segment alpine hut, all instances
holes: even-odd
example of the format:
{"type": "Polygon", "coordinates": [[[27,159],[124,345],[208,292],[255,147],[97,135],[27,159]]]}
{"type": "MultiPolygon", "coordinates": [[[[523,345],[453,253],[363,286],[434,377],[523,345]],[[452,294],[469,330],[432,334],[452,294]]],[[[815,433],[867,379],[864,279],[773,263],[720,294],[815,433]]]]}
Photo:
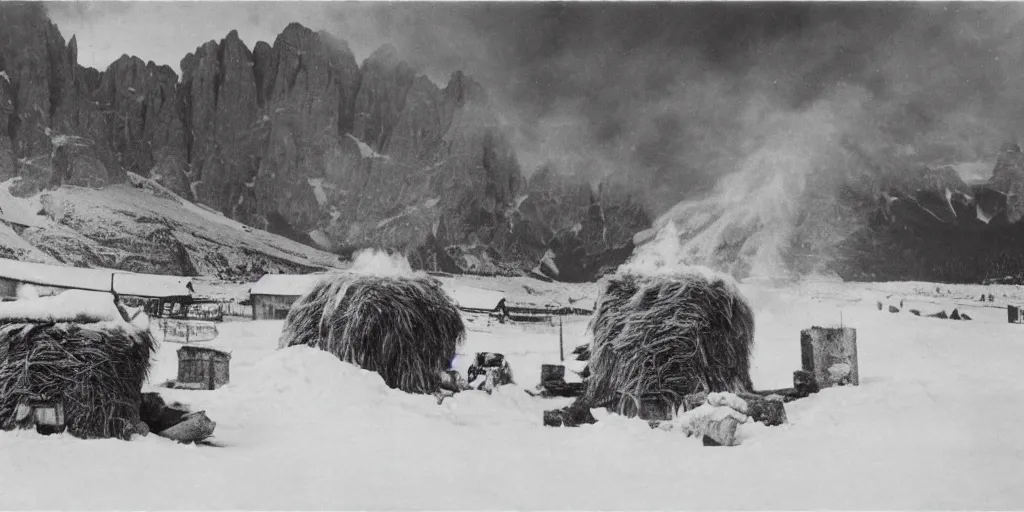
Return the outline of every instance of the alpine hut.
{"type": "Polygon", "coordinates": [[[314,286],[329,274],[268,274],[261,277],[250,289],[250,300],[253,307],[253,320],[282,320],[286,318],[291,307],[297,300],[311,290],[314,286]]]}

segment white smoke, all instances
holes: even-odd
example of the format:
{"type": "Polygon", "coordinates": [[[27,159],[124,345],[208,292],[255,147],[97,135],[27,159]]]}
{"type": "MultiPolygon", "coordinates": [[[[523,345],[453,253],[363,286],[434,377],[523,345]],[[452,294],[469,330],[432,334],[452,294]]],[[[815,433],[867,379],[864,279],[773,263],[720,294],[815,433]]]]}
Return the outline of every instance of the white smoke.
{"type": "Polygon", "coordinates": [[[707,198],[680,202],[655,222],[656,238],[638,248],[630,264],[642,261],[661,261],[661,265],[690,265],[705,266],[736,275],[756,277],[783,277],[789,274],[783,255],[791,243],[809,180],[817,173],[831,172],[827,157],[835,154],[841,137],[855,127],[859,116],[863,93],[856,89],[848,89],[798,112],[769,109],[762,105],[751,105],[744,121],[748,128],[745,144],[737,149],[736,170],[722,179],[707,198]]]}
{"type": "Polygon", "coordinates": [[[659,231],[649,243],[643,246],[644,250],[636,252],[629,261],[618,268],[618,272],[631,273],[648,276],[669,275],[689,275],[698,276],[707,281],[721,280],[731,286],[735,287],[739,284],[730,275],[724,274],[706,266],[686,264],[678,259],[681,249],[681,240],[674,223],[668,223],[659,231]]]}
{"type": "Polygon", "coordinates": [[[352,267],[351,272],[363,275],[394,276],[412,275],[413,271],[409,262],[402,254],[389,254],[384,251],[380,251],[372,249],[365,249],[355,254],[352,267]]]}

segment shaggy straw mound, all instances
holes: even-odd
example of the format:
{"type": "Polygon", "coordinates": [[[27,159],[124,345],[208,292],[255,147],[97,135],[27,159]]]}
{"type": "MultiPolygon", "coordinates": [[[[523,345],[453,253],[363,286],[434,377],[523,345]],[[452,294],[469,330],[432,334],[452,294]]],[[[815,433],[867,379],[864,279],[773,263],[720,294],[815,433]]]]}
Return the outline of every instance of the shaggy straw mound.
{"type": "Polygon", "coordinates": [[[749,370],[754,328],[753,312],[734,286],[720,278],[695,273],[652,276],[621,274],[608,280],[589,328],[593,332],[587,392],[582,399],[590,405],[612,407],[625,416],[664,416],[677,409],[685,395],[702,391],[733,392],[750,391],[752,387],[749,370]],[[653,403],[658,410],[652,413],[648,405],[653,403]]]}
{"type": "Polygon", "coordinates": [[[390,387],[413,393],[433,393],[440,388],[444,371],[448,369],[458,347],[465,339],[465,327],[457,307],[445,293],[437,280],[427,277],[393,277],[341,275],[321,282],[293,305],[285,322],[279,346],[309,345],[334,354],[342,360],[380,374],[390,387]]]}
{"type": "MultiPolygon", "coordinates": [[[[19,404],[29,405],[37,401],[62,403],[68,433],[81,438],[129,438],[139,420],[142,385],[147,376],[156,343],[148,331],[112,322],[78,324],[65,320],[43,323],[12,319],[0,319],[0,428],[7,430],[18,427],[16,417],[19,404]]],[[[88,322],[93,319],[82,317],[75,320],[88,322]]]]}

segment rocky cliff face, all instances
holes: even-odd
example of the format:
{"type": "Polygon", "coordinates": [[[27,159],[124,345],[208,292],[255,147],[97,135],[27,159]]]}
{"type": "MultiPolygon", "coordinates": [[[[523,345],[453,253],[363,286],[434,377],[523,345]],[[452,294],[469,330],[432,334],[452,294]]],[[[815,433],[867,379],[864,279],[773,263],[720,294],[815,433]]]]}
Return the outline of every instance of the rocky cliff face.
{"type": "Polygon", "coordinates": [[[860,190],[847,189],[843,204],[852,205],[865,223],[837,245],[836,257],[829,266],[844,278],[862,280],[913,280],[959,282],[980,282],[996,279],[1009,279],[1015,283],[1024,279],[1024,242],[1021,219],[1024,212],[1018,199],[1024,179],[1024,160],[1017,145],[1007,145],[1001,151],[991,179],[986,183],[967,186],[951,168],[919,169],[914,174],[918,179],[900,188],[890,188],[873,197],[860,190]]]}
{"type": "Polygon", "coordinates": [[[182,197],[210,207],[235,220],[329,250],[344,251],[353,247],[383,247],[407,252],[419,266],[457,271],[529,271],[550,251],[569,279],[591,279],[600,267],[615,263],[629,237],[624,233],[648,222],[630,198],[560,186],[550,193],[540,178],[529,187],[485,89],[466,75],[457,72],[440,88],[399,59],[394,48],[385,45],[359,65],[344,40],[291,23],[273,42],[247,47],[233,31],[220,41],[208,41],[182,59],[180,77],[170,68],[125,55],[101,72],[78,65],[76,40],[65,41],[40,4],[5,3],[0,9],[0,141],[0,180],[16,178],[10,192],[26,197],[63,185],[102,187],[125,182],[129,172],[152,179],[182,197]],[[606,208],[626,213],[628,220],[605,223],[606,208]]]}

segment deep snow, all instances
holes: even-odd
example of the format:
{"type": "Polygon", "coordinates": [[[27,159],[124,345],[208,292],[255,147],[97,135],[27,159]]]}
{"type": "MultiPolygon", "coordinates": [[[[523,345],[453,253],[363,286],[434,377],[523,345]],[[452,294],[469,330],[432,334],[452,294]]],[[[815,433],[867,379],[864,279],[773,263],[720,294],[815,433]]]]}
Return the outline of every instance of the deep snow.
{"type": "MultiPolygon", "coordinates": [[[[865,285],[819,282],[797,286],[741,285],[757,311],[753,380],[758,388],[787,387],[799,362],[799,330],[808,326],[842,324],[857,328],[861,386],[827,390],[786,406],[790,424],[772,428],[750,423],[740,426],[741,446],[712,448],[678,433],[652,430],[642,421],[603,415],[598,424],[574,429],[541,427],[541,412],[570,402],[532,398],[522,391],[538,383],[540,363],[558,362],[558,326],[497,325],[481,315],[468,322],[469,339],[454,364],[464,371],[473,352],[488,350],[505,353],[519,382],[490,394],[465,392],[439,406],[432,397],[408,395],[386,388],[380,378],[310,348],[275,349],[282,322],[230,322],[220,325],[221,338],[209,344],[232,351],[231,384],[214,392],[159,389],[166,399],[189,403],[218,422],[215,437],[225,448],[185,446],[152,435],[132,441],[82,441],[66,436],[41,437],[33,431],[0,433],[0,509],[146,509],[588,509],[1024,509],[1024,436],[1019,435],[1024,413],[1019,404],[1024,387],[1016,372],[1024,356],[1024,325],[1006,324],[1005,296],[994,304],[976,302],[982,288],[939,286],[920,283],[865,285]],[[897,304],[902,299],[949,312],[956,304],[976,320],[961,322],[877,311],[877,301],[897,304]]],[[[155,384],[175,376],[177,345],[166,343],[159,350],[150,381],[155,384]]],[[[585,317],[564,324],[566,354],[585,338],[585,317]]],[[[514,291],[521,285],[471,278],[466,285],[514,291]]],[[[594,292],[574,286],[566,295],[594,292]]]]}

